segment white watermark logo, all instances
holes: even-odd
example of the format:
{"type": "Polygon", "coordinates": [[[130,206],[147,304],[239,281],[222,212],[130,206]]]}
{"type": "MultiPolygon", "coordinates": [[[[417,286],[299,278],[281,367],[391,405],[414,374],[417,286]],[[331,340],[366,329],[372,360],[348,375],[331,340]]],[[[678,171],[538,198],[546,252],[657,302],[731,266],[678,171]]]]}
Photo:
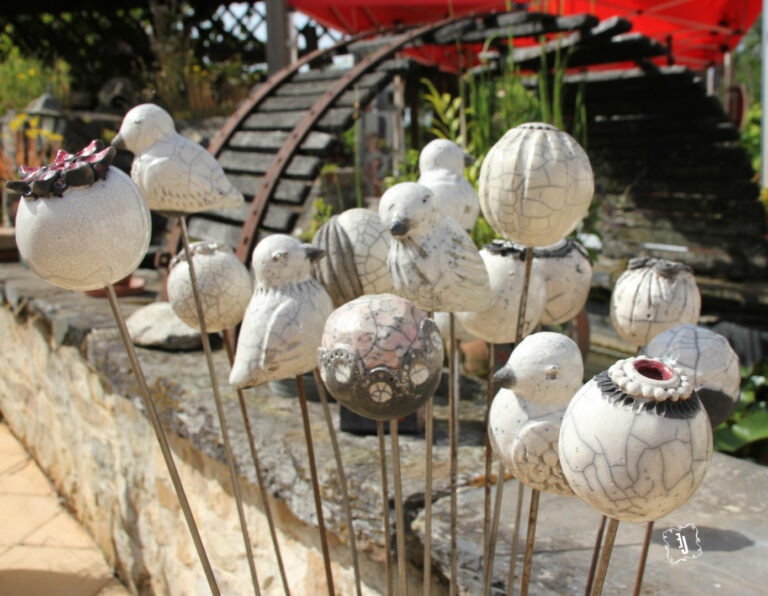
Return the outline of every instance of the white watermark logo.
{"type": "Polygon", "coordinates": [[[666,529],[663,533],[663,538],[665,545],[667,559],[673,564],[698,558],[702,556],[703,552],[700,539],[698,535],[698,530],[694,524],[687,524],[687,525],[666,529]]]}

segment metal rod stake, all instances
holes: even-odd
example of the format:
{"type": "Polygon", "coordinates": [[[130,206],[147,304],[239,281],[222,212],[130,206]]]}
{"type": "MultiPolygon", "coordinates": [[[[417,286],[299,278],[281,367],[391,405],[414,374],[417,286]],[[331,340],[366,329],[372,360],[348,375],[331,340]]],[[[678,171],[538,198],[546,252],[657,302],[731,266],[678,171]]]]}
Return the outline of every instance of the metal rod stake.
{"type": "Polygon", "coordinates": [[[517,507],[516,508],[514,532],[510,556],[510,563],[508,575],[507,594],[511,596],[513,589],[516,576],[516,559],[519,545],[520,527],[523,497],[525,485],[518,481],[517,507]]]}
{"type": "Polygon", "coordinates": [[[495,363],[495,344],[489,343],[487,391],[486,409],[484,417],[485,441],[485,470],[484,493],[483,558],[484,567],[488,560],[491,517],[491,502],[492,450],[490,442],[490,435],[488,431],[490,409],[494,395],[492,378],[494,373],[495,363]]]}
{"type": "Polygon", "coordinates": [[[533,552],[533,546],[535,541],[535,537],[540,491],[532,488],[531,495],[529,516],[526,540],[526,548],[525,552],[521,583],[521,596],[527,596],[529,587],[531,572],[533,552]]]}
{"type": "Polygon", "coordinates": [[[196,274],[189,242],[187,226],[184,217],[180,215],[179,219],[182,235],[183,248],[187,259],[189,273],[197,314],[202,343],[210,376],[215,404],[220,425],[225,454],[237,510],[249,568],[256,596],[261,594],[244,510],[238,477],[232,452],[230,439],[211,348],[196,274]]]}
{"type": "Polygon", "coordinates": [[[495,493],[493,515],[491,525],[491,533],[489,537],[489,545],[488,558],[487,562],[484,566],[484,580],[483,595],[489,596],[492,581],[494,562],[501,508],[505,473],[505,469],[502,462],[499,460],[495,493]]]}
{"type": "Polygon", "coordinates": [[[593,587],[592,586],[591,596],[600,596],[603,588],[618,528],[619,521],[610,517],[605,534],[603,547],[601,553],[593,587]]]}
{"type": "Polygon", "coordinates": [[[455,319],[453,313],[449,313],[449,335],[450,339],[449,372],[449,464],[450,486],[450,537],[451,559],[451,571],[450,596],[456,596],[458,585],[457,545],[457,497],[458,483],[457,472],[458,399],[456,383],[458,372],[457,361],[458,347],[455,335],[455,319]]]}
{"type": "Polygon", "coordinates": [[[155,433],[180,505],[211,591],[214,596],[220,596],[220,592],[188,501],[164,431],[160,422],[158,414],[150,395],[146,380],[139,362],[122,314],[113,285],[109,284],[105,287],[113,314],[117,323],[131,366],[139,386],[142,401],[155,433]]]}
{"type": "Polygon", "coordinates": [[[297,375],[296,378],[306,444],[314,499],[324,563],[328,592],[331,596],[335,594],[331,565],[331,561],[322,507],[322,501],[320,491],[311,432],[307,401],[303,375],[297,375]]]}
{"type": "Polygon", "coordinates": [[[362,596],[361,580],[356,541],[351,508],[347,481],[340,450],[324,386],[320,374],[319,369],[315,367],[314,376],[323,409],[326,422],[336,462],[337,471],[341,487],[343,504],[348,530],[350,548],[357,596],[362,596]]]}
{"type": "Polygon", "coordinates": [[[633,596],[639,596],[642,584],[652,533],[654,525],[653,520],[647,523],[637,574],[633,592],[633,596]]]}
{"type": "MultiPolygon", "coordinates": [[[[284,590],[285,596],[290,596],[290,590],[281,554],[274,520],[265,484],[262,470],[256,449],[255,442],[244,396],[244,392],[240,389],[236,389],[240,410],[242,415],[251,455],[253,462],[258,484],[261,490],[261,501],[269,529],[284,590]]],[[[231,329],[223,332],[225,348],[231,365],[234,360],[234,337],[231,329]]]]}
{"type": "Polygon", "coordinates": [[[593,585],[595,573],[600,552],[607,516],[603,515],[602,514],[593,550],[593,554],[590,566],[585,592],[585,596],[589,596],[593,585]]]}
{"type": "MultiPolygon", "coordinates": [[[[434,395],[426,402],[425,411],[425,494],[424,556],[423,596],[430,596],[431,592],[431,573],[432,569],[431,554],[432,502],[433,461],[432,456],[434,436],[434,395]]],[[[433,318],[433,313],[429,313],[429,317],[433,318]]]]}
{"type": "Polygon", "coordinates": [[[390,421],[390,431],[392,446],[392,450],[396,515],[397,550],[398,566],[398,592],[399,596],[407,596],[406,565],[405,534],[405,524],[403,506],[401,480],[398,425],[397,418],[390,421]]]}
{"type": "Polygon", "coordinates": [[[392,596],[393,592],[392,562],[390,526],[390,515],[388,485],[388,478],[384,432],[384,422],[376,420],[376,424],[379,446],[380,462],[382,481],[382,503],[384,527],[385,553],[385,570],[386,576],[387,596],[392,596]]]}

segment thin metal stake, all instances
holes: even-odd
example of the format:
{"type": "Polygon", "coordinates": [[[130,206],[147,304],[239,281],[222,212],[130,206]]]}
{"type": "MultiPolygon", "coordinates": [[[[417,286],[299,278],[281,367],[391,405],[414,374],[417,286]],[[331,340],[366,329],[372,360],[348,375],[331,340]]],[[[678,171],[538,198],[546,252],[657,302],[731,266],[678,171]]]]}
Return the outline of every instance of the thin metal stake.
{"type": "Polygon", "coordinates": [[[600,596],[603,588],[614,544],[619,523],[618,520],[611,518],[608,523],[603,546],[595,578],[595,582],[592,588],[591,596],[600,596]]]}
{"type": "MultiPolygon", "coordinates": [[[[484,589],[484,594],[489,594],[492,577],[493,562],[498,534],[498,526],[500,518],[501,493],[503,486],[504,466],[500,463],[500,478],[496,485],[497,494],[495,499],[496,509],[493,515],[488,556],[489,558],[484,589]]],[[[515,345],[519,344],[523,339],[525,324],[524,326],[534,252],[534,247],[526,247],[525,257],[524,280],[518,311],[515,345]]],[[[523,488],[519,486],[516,514],[516,519],[519,520],[521,515],[523,488]]],[[[513,551],[511,557],[511,565],[515,564],[517,539],[513,543],[513,551]]],[[[515,532],[518,533],[519,523],[516,523],[515,532]]]]}
{"type": "Polygon", "coordinates": [[[639,596],[642,584],[652,533],[654,525],[653,521],[647,522],[643,545],[633,592],[633,596],[639,596]]]}
{"type": "Polygon", "coordinates": [[[507,594],[511,596],[516,575],[516,560],[519,542],[522,505],[521,507],[524,491],[524,484],[518,481],[518,492],[517,499],[518,505],[516,509],[514,532],[510,557],[510,565],[508,575],[507,594]]]}
{"type": "Polygon", "coordinates": [[[449,463],[450,485],[450,534],[451,556],[451,571],[450,596],[456,596],[458,584],[457,551],[457,494],[458,484],[457,471],[458,399],[456,381],[458,370],[456,359],[458,352],[458,348],[455,336],[455,319],[453,313],[449,313],[450,356],[449,361],[449,463]]]}
{"type": "Polygon", "coordinates": [[[231,481],[248,563],[254,589],[256,596],[261,594],[244,510],[238,477],[231,448],[231,444],[211,348],[197,279],[193,262],[193,257],[189,243],[187,226],[184,217],[180,215],[179,220],[184,251],[187,259],[189,275],[196,307],[201,338],[211,379],[213,394],[221,430],[226,459],[231,481]]]}
{"type": "Polygon", "coordinates": [[[593,585],[595,573],[602,543],[605,526],[606,524],[607,516],[603,515],[602,514],[593,550],[593,554],[590,566],[585,592],[585,596],[589,596],[593,585]]]}
{"type": "Polygon", "coordinates": [[[390,527],[390,516],[388,486],[388,479],[385,442],[384,433],[384,422],[376,420],[376,424],[379,446],[381,474],[382,480],[382,501],[384,528],[385,552],[385,568],[386,576],[387,596],[392,596],[393,592],[392,563],[390,527]]]}
{"type": "Polygon", "coordinates": [[[487,390],[487,397],[484,421],[485,437],[485,471],[484,494],[483,559],[485,565],[488,559],[491,517],[491,487],[492,465],[492,450],[490,442],[490,435],[488,431],[489,423],[489,415],[490,409],[494,395],[492,378],[494,373],[495,363],[495,344],[489,343],[488,371],[487,390]]]}
{"type": "Polygon", "coordinates": [[[315,367],[314,376],[323,409],[326,422],[333,450],[342,491],[342,496],[349,537],[349,544],[350,548],[357,595],[362,596],[361,580],[356,543],[355,533],[349,496],[348,486],[337,438],[324,386],[320,374],[319,369],[315,367]]]}
{"type": "Polygon", "coordinates": [[[329,549],[322,508],[322,503],[313,446],[305,387],[303,377],[303,375],[297,375],[296,378],[308,457],[309,466],[314,499],[324,563],[328,593],[332,596],[335,594],[329,549]]]}
{"type": "MultiPolygon", "coordinates": [[[[432,569],[431,556],[432,501],[433,460],[432,455],[434,436],[434,395],[426,402],[425,413],[425,517],[424,533],[425,531],[424,545],[423,596],[430,596],[431,592],[431,573],[432,569]]],[[[433,313],[429,313],[428,317],[433,318],[433,313]]]]}
{"type": "Polygon", "coordinates": [[[530,506],[524,561],[521,583],[521,596],[527,596],[529,587],[531,572],[532,561],[537,519],[540,491],[536,489],[532,489],[531,493],[530,506]]]}
{"type": "MultiPolygon", "coordinates": [[[[261,499],[263,508],[268,525],[284,590],[285,596],[290,596],[290,590],[281,554],[274,521],[258,456],[243,391],[240,389],[236,389],[240,409],[256,474],[258,484],[261,490],[261,499]]],[[[234,360],[234,338],[231,330],[225,330],[223,334],[225,347],[231,365],[234,360]]]]}
{"type": "Polygon", "coordinates": [[[150,395],[146,380],[139,362],[122,314],[113,285],[109,284],[105,287],[113,314],[117,323],[128,357],[139,387],[142,401],[155,433],[182,511],[211,591],[214,596],[221,596],[211,565],[209,561],[188,501],[164,431],[161,425],[157,411],[150,395]]]}
{"type": "Polygon", "coordinates": [[[398,425],[397,418],[390,421],[390,431],[392,446],[393,469],[394,475],[394,485],[396,513],[396,523],[398,570],[398,592],[399,596],[407,596],[406,565],[405,534],[405,525],[402,496],[399,444],[398,425]]]}
{"type": "Polygon", "coordinates": [[[503,493],[505,470],[503,463],[499,460],[495,494],[493,514],[491,525],[491,532],[489,539],[488,559],[484,565],[484,583],[483,594],[487,596],[490,594],[493,572],[495,553],[503,493]]]}

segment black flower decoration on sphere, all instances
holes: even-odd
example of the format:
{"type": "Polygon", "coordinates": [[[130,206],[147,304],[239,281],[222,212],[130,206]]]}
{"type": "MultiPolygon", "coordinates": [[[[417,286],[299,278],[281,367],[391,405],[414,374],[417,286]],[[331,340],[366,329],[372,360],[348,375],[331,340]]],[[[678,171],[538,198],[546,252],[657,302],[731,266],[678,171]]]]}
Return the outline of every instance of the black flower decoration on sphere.
{"type": "Polygon", "coordinates": [[[28,168],[22,165],[18,169],[20,180],[7,182],[6,187],[9,191],[17,193],[28,199],[61,197],[68,188],[89,186],[100,180],[105,179],[109,168],[115,156],[115,149],[111,146],[105,148],[103,141],[95,140],[76,154],[69,154],[61,149],[50,164],[37,168],[28,168]]]}

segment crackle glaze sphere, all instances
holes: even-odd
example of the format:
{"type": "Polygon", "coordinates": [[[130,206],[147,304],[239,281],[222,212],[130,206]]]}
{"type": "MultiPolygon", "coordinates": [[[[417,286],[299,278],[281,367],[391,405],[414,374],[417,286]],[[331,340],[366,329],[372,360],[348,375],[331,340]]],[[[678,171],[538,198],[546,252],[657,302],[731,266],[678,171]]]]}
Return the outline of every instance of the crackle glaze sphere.
{"type": "Polygon", "coordinates": [[[313,245],[326,251],[326,257],[313,265],[313,276],[324,285],[333,301],[334,308],[365,294],[376,294],[390,292],[394,289],[387,262],[391,239],[378,214],[367,209],[354,208],[332,217],[318,230],[312,242],[313,245]]]}
{"type": "MultiPolygon", "coordinates": [[[[496,241],[479,251],[488,272],[493,300],[490,307],[479,312],[459,312],[455,314],[464,329],[473,335],[491,343],[506,343],[515,341],[517,328],[520,302],[524,286],[525,270],[525,248],[510,242],[496,241]]],[[[537,271],[532,269],[529,283],[523,331],[524,336],[532,332],[541,319],[546,301],[546,290],[544,281],[537,271]]]]}
{"type": "Polygon", "coordinates": [[[701,307],[701,297],[691,268],[681,263],[653,258],[637,258],[629,261],[627,270],[619,277],[612,292],[610,312],[613,326],[622,339],[639,347],[647,345],[653,338],[664,331],[681,324],[697,324],[701,307]]]}
{"type": "Polygon", "coordinates": [[[569,485],[577,495],[603,514],[621,521],[644,522],[656,520],[675,510],[689,499],[704,479],[712,457],[712,433],[708,417],[687,376],[672,362],[640,357],[617,361],[609,370],[596,376],[579,390],[570,403],[563,418],[559,443],[560,462],[569,485]]]}
{"type": "Polygon", "coordinates": [[[149,245],[151,225],[149,209],[143,196],[131,179],[121,171],[109,165],[115,151],[95,141],[76,155],[60,152],[52,163],[42,168],[32,170],[22,169],[22,179],[7,186],[23,196],[18,208],[15,224],[16,241],[21,255],[27,265],[41,278],[53,284],[67,289],[84,291],[98,289],[117,282],[132,273],[141,262],[149,245]]]}
{"type": "Polygon", "coordinates": [[[691,324],[684,324],[672,328],[658,335],[644,348],[643,353],[648,356],[675,361],[677,365],[691,381],[709,415],[713,428],[717,427],[732,414],[739,399],[741,379],[738,356],[725,337],[711,330],[691,324]]]}
{"type": "Polygon", "coordinates": [[[579,243],[571,239],[564,239],[554,245],[535,249],[532,267],[543,279],[546,292],[546,301],[541,318],[541,323],[545,325],[554,325],[564,323],[575,318],[585,306],[591,286],[592,269],[588,254],[579,243]]]}
{"type": "MultiPolygon", "coordinates": [[[[241,321],[251,298],[253,290],[252,278],[246,267],[238,259],[230,248],[225,245],[207,242],[196,242],[190,247],[207,330],[212,333],[232,328],[241,321]]],[[[186,254],[182,252],[174,257],[170,264],[167,285],[168,298],[176,315],[188,325],[196,329],[200,328],[186,254]]]]}
{"type": "Polygon", "coordinates": [[[408,415],[426,402],[434,393],[439,383],[443,358],[443,346],[441,337],[435,323],[410,301],[391,294],[361,296],[335,310],[327,319],[318,356],[321,376],[330,393],[342,404],[359,415],[378,420],[390,420],[408,415]]]}
{"type": "Polygon", "coordinates": [[[556,243],[573,231],[587,212],[594,192],[593,172],[587,155],[573,137],[551,125],[540,123],[526,123],[510,130],[490,149],[482,165],[479,180],[479,197],[482,213],[493,229],[507,239],[529,246],[547,246],[556,243]]]}
{"type": "Polygon", "coordinates": [[[494,384],[503,387],[496,395],[489,411],[488,430],[491,446],[506,468],[514,477],[532,488],[566,496],[573,496],[559,463],[558,446],[561,421],[570,399],[583,384],[583,363],[579,347],[568,336],[551,332],[540,332],[526,337],[513,351],[506,365],[494,375],[494,384]]]}

